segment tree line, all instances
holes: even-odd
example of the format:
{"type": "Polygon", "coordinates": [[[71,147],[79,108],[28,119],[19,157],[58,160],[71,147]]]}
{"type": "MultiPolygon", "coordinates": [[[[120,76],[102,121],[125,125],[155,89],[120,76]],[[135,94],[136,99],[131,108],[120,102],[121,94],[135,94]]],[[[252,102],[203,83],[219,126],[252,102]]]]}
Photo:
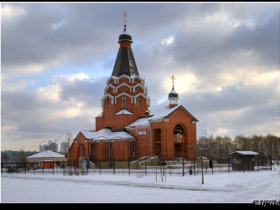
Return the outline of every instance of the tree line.
{"type": "Polygon", "coordinates": [[[247,137],[242,135],[238,135],[233,139],[227,136],[223,137],[219,136],[213,138],[213,134],[208,137],[200,137],[197,142],[197,153],[198,157],[202,155],[211,159],[219,161],[226,161],[232,152],[239,151],[251,151],[258,152],[260,157],[272,157],[272,159],[279,160],[280,158],[280,137],[270,134],[265,135],[267,136],[261,135],[254,135],[247,137]]]}

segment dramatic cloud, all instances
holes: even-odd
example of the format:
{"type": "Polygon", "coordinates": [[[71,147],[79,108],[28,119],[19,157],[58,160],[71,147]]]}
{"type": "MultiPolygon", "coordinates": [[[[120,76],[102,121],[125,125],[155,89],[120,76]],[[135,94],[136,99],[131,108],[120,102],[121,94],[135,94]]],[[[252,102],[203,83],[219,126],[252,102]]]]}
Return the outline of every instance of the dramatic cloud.
{"type": "Polygon", "coordinates": [[[179,102],[187,108],[199,120],[197,132],[199,136],[206,134],[235,136],[239,134],[247,135],[270,133],[280,135],[279,126],[280,66],[279,39],[279,3],[80,3],[2,3],[1,8],[2,22],[1,27],[2,37],[1,44],[2,118],[2,149],[18,149],[24,145],[26,149],[38,149],[41,141],[57,138],[62,141],[67,130],[76,135],[79,130],[95,128],[95,116],[101,112],[101,102],[107,78],[111,75],[118,49],[118,36],[124,29],[121,14],[125,9],[128,14],[127,30],[132,35],[133,41],[132,48],[139,72],[145,80],[151,100],[151,111],[168,104],[167,96],[171,88],[170,76],[175,75],[175,88],[179,95],[179,102]]]}

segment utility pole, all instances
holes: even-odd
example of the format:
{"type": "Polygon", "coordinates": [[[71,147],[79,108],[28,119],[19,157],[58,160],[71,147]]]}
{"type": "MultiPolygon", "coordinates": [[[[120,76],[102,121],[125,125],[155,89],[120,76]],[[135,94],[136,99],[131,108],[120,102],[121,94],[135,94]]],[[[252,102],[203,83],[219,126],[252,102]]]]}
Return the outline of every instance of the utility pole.
{"type": "Polygon", "coordinates": [[[69,141],[70,139],[68,137],[68,162],[69,160],[69,141]]]}
{"type": "Polygon", "coordinates": [[[203,162],[202,157],[203,157],[201,153],[201,163],[202,177],[202,184],[204,184],[204,179],[203,166],[203,162]]]}

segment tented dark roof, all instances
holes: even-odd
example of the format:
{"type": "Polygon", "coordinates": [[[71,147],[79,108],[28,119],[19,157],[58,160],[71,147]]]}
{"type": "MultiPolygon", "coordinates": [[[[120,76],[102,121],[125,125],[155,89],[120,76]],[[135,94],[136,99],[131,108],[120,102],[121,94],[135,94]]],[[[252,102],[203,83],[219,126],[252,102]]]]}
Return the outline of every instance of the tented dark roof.
{"type": "Polygon", "coordinates": [[[139,76],[138,70],[136,64],[133,54],[132,49],[129,47],[120,47],[118,53],[115,63],[114,68],[112,74],[112,76],[116,76],[118,77],[124,74],[128,76],[132,76],[136,75],[139,76]]]}

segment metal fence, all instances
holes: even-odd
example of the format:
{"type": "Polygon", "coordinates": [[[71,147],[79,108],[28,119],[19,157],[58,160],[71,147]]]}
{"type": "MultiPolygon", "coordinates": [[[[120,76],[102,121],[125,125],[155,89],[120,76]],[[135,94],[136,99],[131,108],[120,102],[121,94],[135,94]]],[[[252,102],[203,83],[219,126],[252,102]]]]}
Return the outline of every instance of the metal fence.
{"type": "MultiPolygon", "coordinates": [[[[152,157],[145,157],[134,161],[116,161],[112,160],[108,161],[97,161],[91,162],[86,160],[80,161],[54,161],[47,164],[43,162],[6,163],[2,162],[1,165],[1,173],[6,173],[43,174],[55,174],[72,175],[105,174],[133,174],[137,176],[141,176],[153,174],[170,175],[177,175],[181,176],[190,175],[223,173],[231,173],[237,171],[232,169],[232,159],[222,160],[218,161],[199,158],[187,161],[183,158],[178,158],[171,160],[160,159],[152,157]]],[[[268,170],[273,170],[272,160],[267,157],[262,157],[257,160],[253,171],[268,170]]]]}

